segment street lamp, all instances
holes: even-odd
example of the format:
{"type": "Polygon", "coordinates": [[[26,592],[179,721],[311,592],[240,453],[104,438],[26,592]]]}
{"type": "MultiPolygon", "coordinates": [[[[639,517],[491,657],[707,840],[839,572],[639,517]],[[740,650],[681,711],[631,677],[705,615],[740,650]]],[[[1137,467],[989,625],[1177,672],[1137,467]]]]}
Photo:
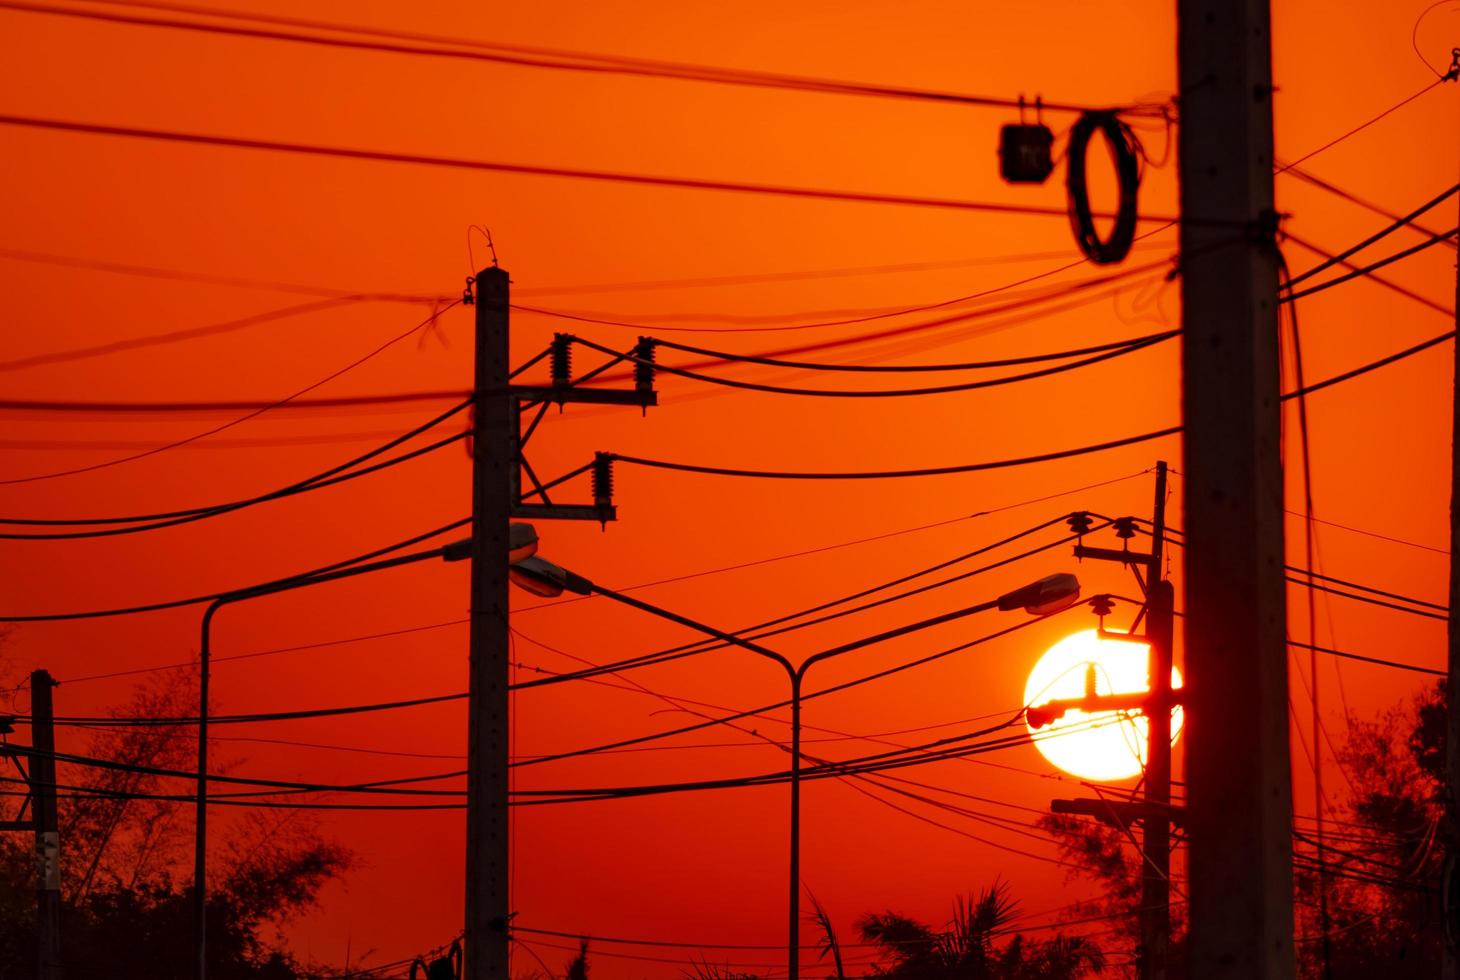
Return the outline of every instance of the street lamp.
{"type": "MultiPolygon", "coordinates": [[[[211,601],[203,614],[201,627],[197,773],[196,778],[194,880],[196,973],[198,980],[206,980],[206,855],[208,699],[210,674],[211,630],[214,617],[223,606],[246,600],[439,558],[448,561],[460,560],[470,556],[469,539],[464,550],[461,541],[445,546],[381,560],[295,576],[221,594],[211,601]]],[[[529,557],[536,550],[537,538],[532,525],[512,524],[510,546],[513,559],[529,557]]]]}
{"type": "Polygon", "coordinates": [[[1079,600],[1080,586],[1076,576],[1064,572],[1049,575],[995,599],[916,622],[822,651],[807,658],[797,668],[784,656],[754,642],[602,586],[541,557],[532,556],[514,562],[508,572],[511,581],[533,594],[552,599],[565,591],[581,595],[596,594],[684,626],[769,659],[782,667],[791,685],[790,858],[789,881],[788,962],[789,980],[799,980],[799,918],[801,715],[802,685],[808,670],[813,665],[886,640],[993,609],[1008,611],[1022,608],[1031,615],[1046,616],[1069,607],[1079,600]]]}

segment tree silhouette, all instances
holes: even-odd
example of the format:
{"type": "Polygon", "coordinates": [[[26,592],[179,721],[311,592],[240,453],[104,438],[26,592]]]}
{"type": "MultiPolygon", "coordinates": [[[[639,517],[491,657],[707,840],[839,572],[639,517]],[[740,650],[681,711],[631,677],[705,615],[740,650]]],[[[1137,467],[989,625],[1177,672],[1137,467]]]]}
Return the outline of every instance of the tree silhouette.
{"type": "MultiPolygon", "coordinates": [[[[191,886],[192,804],[136,796],[177,796],[178,781],[136,772],[94,768],[58,763],[62,891],[62,957],[67,976],[135,980],[190,976],[194,969],[191,886]]],[[[352,866],[352,854],[321,835],[318,825],[299,810],[253,811],[218,823],[210,853],[208,936],[210,975],[218,980],[303,980],[313,974],[280,946],[276,928],[313,905],[322,887],[352,866]]],[[[0,834],[0,978],[30,980],[36,970],[34,848],[28,835],[0,834]]],[[[197,757],[195,731],[174,725],[103,728],[88,736],[83,754],[129,765],[189,770],[197,757]]],[[[139,689],[118,717],[188,717],[196,714],[196,675],[183,670],[139,689]]]]}
{"type": "Polygon", "coordinates": [[[949,926],[941,931],[895,912],[868,913],[856,922],[862,939],[881,948],[888,964],[872,968],[867,976],[884,980],[1026,980],[1081,977],[1104,970],[1105,957],[1098,945],[1084,937],[1059,935],[1048,941],[1034,942],[1014,932],[1011,925],[1019,909],[1007,882],[998,881],[977,895],[957,898],[949,926]]]}

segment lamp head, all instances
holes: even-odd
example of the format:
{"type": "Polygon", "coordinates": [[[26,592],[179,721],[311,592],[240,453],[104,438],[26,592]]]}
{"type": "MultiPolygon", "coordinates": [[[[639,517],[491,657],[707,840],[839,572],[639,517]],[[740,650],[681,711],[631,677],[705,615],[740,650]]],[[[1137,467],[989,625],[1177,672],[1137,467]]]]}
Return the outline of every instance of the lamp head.
{"type": "Polygon", "coordinates": [[[546,598],[554,598],[566,591],[581,595],[589,595],[592,590],[591,582],[543,558],[537,557],[528,557],[511,565],[508,570],[510,582],[533,594],[546,598]]]}
{"type": "MultiPolygon", "coordinates": [[[[509,524],[509,563],[514,564],[535,554],[538,547],[538,537],[534,525],[514,522],[509,524]]],[[[471,558],[473,539],[469,537],[450,543],[442,549],[442,556],[445,561],[454,562],[471,558]]]]}
{"type": "Polygon", "coordinates": [[[1070,607],[1079,600],[1080,584],[1075,575],[1068,573],[1055,573],[1001,596],[997,602],[998,608],[1005,611],[1022,608],[1032,616],[1046,616],[1070,607]]]}

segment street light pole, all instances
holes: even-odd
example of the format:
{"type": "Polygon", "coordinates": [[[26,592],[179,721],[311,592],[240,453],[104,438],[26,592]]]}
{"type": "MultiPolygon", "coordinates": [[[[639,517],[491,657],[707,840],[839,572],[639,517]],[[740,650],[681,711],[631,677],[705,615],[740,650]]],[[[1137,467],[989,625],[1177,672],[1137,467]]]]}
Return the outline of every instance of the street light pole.
{"type": "Polygon", "coordinates": [[[460,550],[447,546],[321,572],[296,576],[222,594],[213,599],[205,609],[201,624],[197,767],[195,801],[195,830],[193,887],[196,972],[197,980],[207,980],[206,920],[207,758],[209,715],[208,703],[210,676],[212,622],[224,605],[438,558],[450,561],[464,557],[460,550]]]}
{"type": "Polygon", "coordinates": [[[781,654],[746,639],[628,595],[604,587],[541,558],[531,557],[511,565],[513,581],[539,594],[553,595],[565,590],[582,595],[597,594],[757,654],[780,665],[787,675],[791,691],[790,843],[787,964],[789,980],[799,980],[800,872],[801,703],[804,678],[813,665],[878,643],[992,609],[1009,610],[1023,608],[1035,615],[1045,615],[1067,607],[1079,599],[1079,584],[1073,575],[1054,574],[992,600],[895,628],[814,654],[797,667],[781,654]]]}

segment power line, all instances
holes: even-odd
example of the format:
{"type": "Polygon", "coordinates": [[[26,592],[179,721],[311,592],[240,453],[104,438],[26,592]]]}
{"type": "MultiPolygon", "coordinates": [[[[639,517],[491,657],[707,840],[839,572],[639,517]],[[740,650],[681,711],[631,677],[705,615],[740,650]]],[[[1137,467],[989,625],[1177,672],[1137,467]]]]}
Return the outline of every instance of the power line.
{"type": "Polygon", "coordinates": [[[804,370],[857,373],[915,373],[989,369],[1071,358],[1134,346],[1174,335],[1179,331],[1167,331],[1073,349],[992,360],[908,365],[904,364],[888,365],[836,364],[790,360],[747,354],[741,354],[693,346],[655,338],[653,342],[656,347],[694,354],[724,362],[744,363],[804,370]]]}
{"type": "MultiPolygon", "coordinates": [[[[240,501],[148,523],[124,523],[126,519],[107,522],[118,526],[75,531],[31,533],[0,532],[0,540],[60,540],[104,537],[144,532],[181,525],[239,511],[252,506],[330,487],[382,471],[436,451],[466,438],[468,433],[463,430],[382,461],[357,469],[293,485],[240,501]]],[[[67,520],[63,521],[28,521],[24,523],[71,524],[104,523],[67,520]]],[[[22,523],[0,519],[0,524],[22,523]]]]}
{"type": "MultiPolygon", "coordinates": [[[[854,316],[772,326],[738,327],[676,327],[513,303],[514,310],[577,322],[645,331],[664,331],[699,333],[758,333],[796,331],[853,325],[946,309],[1015,289],[1088,264],[1088,260],[1082,258],[1004,284],[948,299],[889,310],[883,309],[854,316]]],[[[1021,298],[1007,305],[969,312],[927,324],[935,325],[991,316],[1045,302],[1080,291],[1127,279],[1169,266],[1167,259],[1129,267],[1116,272],[1103,274],[1061,286],[1054,292],[1021,298]]],[[[1164,229],[1158,228],[1141,237],[1148,237],[1164,229]]]]}
{"type": "Polygon", "coordinates": [[[424,320],[351,362],[289,395],[219,425],[184,438],[146,450],[100,462],[53,472],[0,479],[0,485],[12,485],[30,483],[96,471],[149,457],[197,441],[248,421],[285,404],[343,375],[435,322],[439,316],[461,301],[457,300],[434,312],[424,320]]]}
{"type": "MultiPolygon", "coordinates": [[[[384,53],[488,62],[511,66],[689,81],[824,94],[900,99],[979,107],[1022,108],[1024,100],[859,82],[515,45],[453,37],[171,3],[115,2],[115,6],[167,11],[276,26],[269,29],[54,7],[6,0],[0,7],[39,14],[62,15],[138,26],[167,28],[384,53]],[[385,39],[385,42],[287,31],[279,27],[324,31],[385,39]]],[[[1111,107],[1040,101],[1044,111],[1076,113],[1111,107]]],[[[1167,111],[1164,105],[1139,104],[1113,109],[1134,114],[1159,114],[1167,111]]]]}
{"type": "Polygon", "coordinates": [[[1440,78],[1422,88],[1418,91],[1397,103],[1385,109],[1377,115],[1290,162],[1279,167],[1275,172],[1279,174],[1300,164],[1344,141],[1376,123],[1395,111],[1426,94],[1443,83],[1446,79],[1440,78]]]}
{"type": "Polygon", "coordinates": [[[916,469],[876,471],[820,472],[750,470],[682,463],[616,454],[607,454],[611,459],[628,464],[660,469],[709,475],[767,479],[820,480],[893,479],[958,474],[1010,467],[1063,459],[1105,451],[1173,435],[1181,431],[1180,425],[1155,431],[1075,448],[1035,455],[1001,460],[916,469]]]}
{"type": "Polygon", "coordinates": [[[1370,276],[1374,271],[1418,253],[1455,236],[1460,232],[1460,226],[1434,237],[1369,264],[1305,289],[1290,293],[1279,298],[1279,302],[1293,302],[1349,281],[1360,276],[1370,276]]]}
{"type": "MultiPolygon", "coordinates": [[[[1062,208],[912,195],[776,185],[687,177],[593,170],[408,153],[138,127],[130,127],[0,113],[0,125],[48,131],[297,154],[329,158],[405,164],[474,171],[563,178],[641,186],[669,187],[690,190],[753,194],[790,198],[1050,217],[1066,217],[1062,208]]],[[[1136,218],[1139,222],[1169,224],[1179,220],[1168,216],[1147,215],[1136,218]]],[[[1227,226],[1235,222],[1219,219],[1200,223],[1227,226]]]]}
{"type": "MultiPolygon", "coordinates": [[[[734,635],[747,640],[760,640],[842,618],[941,588],[1008,565],[1070,542],[1074,536],[1067,536],[981,567],[899,593],[807,620],[804,617],[873,595],[964,562],[1065,520],[1062,516],[992,544],[851,594],[735,631],[734,635]],[[797,619],[805,620],[791,625],[781,625],[797,619]]],[[[727,641],[697,641],[666,650],[630,658],[587,670],[558,675],[538,680],[517,682],[509,687],[519,690],[577,680],[603,673],[617,673],[630,669],[657,665],[731,646],[727,641]]]]}
{"type": "MultiPolygon", "coordinates": [[[[1399,220],[1399,214],[1359,197],[1348,191],[1299,168],[1290,166],[1283,171],[1331,194],[1371,212],[1393,220],[1399,220]]],[[[1410,227],[1416,232],[1431,235],[1438,234],[1435,230],[1413,222],[1410,227]]],[[[1446,244],[1451,248],[1455,247],[1454,243],[1447,240],[1446,244]]]]}
{"type": "MultiPolygon", "coordinates": [[[[767,705],[711,720],[579,749],[542,756],[513,763],[514,767],[539,764],[633,746],[699,731],[728,722],[761,715],[790,705],[790,700],[781,700],[767,705]]],[[[835,693],[936,661],[1030,627],[1039,620],[1030,619],[944,650],[867,675],[803,695],[802,702],[835,693]]]]}
{"type": "MultiPolygon", "coordinates": [[[[818,389],[798,388],[743,381],[709,375],[672,366],[629,354],[624,359],[639,365],[653,366],[655,370],[711,384],[743,390],[772,394],[817,397],[876,398],[922,396],[963,392],[1023,382],[1082,368],[1140,351],[1177,336],[1179,331],[1171,330],[1123,347],[1113,348],[1064,364],[1041,368],[1005,377],[918,388],[898,389],[818,389]]],[[[613,354],[611,349],[581,338],[573,338],[576,342],[596,351],[613,354]]]]}
{"type": "Polygon", "coordinates": [[[272,280],[265,280],[183,270],[0,246],[0,259],[83,269],[122,275],[305,295],[335,300],[353,300],[414,305],[449,302],[452,297],[444,295],[351,290],[272,280]]]}
{"type": "Polygon", "coordinates": [[[205,515],[250,504],[294,488],[306,487],[352,468],[388,451],[446,421],[469,406],[471,402],[466,400],[404,433],[393,437],[384,444],[323,471],[274,491],[238,501],[141,514],[77,518],[40,518],[0,517],[0,525],[35,526],[75,526],[117,524],[141,524],[181,517],[205,515]]]}
{"type": "MultiPolygon", "coordinates": [[[[1284,285],[1284,292],[1292,293],[1294,286],[1347,259],[1351,256],[1406,226],[1413,228],[1415,219],[1426,213],[1456,194],[1460,189],[1460,184],[1456,184],[1406,215],[1395,218],[1392,223],[1369,237],[1295,276],[1288,278],[1284,285]]],[[[1430,233],[1432,241],[1427,244],[1433,244],[1435,240],[1448,240],[1447,236],[1436,233],[1430,233]]]]}
{"type": "MultiPolygon", "coordinates": [[[[1369,280],[1403,296],[1435,312],[1453,320],[1455,311],[1408,288],[1376,274],[1371,268],[1364,271],[1369,280]]],[[[1334,254],[1319,246],[1306,240],[1284,228],[1283,235],[1284,239],[1292,242],[1324,258],[1335,258],[1334,254]]],[[[1358,270],[1360,267],[1347,260],[1340,263],[1351,270],[1358,270]]],[[[1432,244],[1446,240],[1442,234],[1438,239],[1432,239],[1432,244]]]]}
{"type": "MultiPolygon", "coordinates": [[[[438,528],[357,557],[261,584],[205,595],[133,606],[75,612],[0,616],[0,622],[49,622],[101,618],[159,611],[207,603],[219,598],[251,592],[268,585],[317,578],[410,546],[470,524],[470,517],[448,523],[438,528]]],[[[439,556],[440,548],[401,557],[397,561],[404,564],[439,556]]]]}
{"type": "MultiPolygon", "coordinates": [[[[994,507],[933,522],[817,547],[620,587],[617,591],[630,592],[832,551],[950,525],[1136,479],[1150,471],[1143,471],[1064,490],[1032,499],[994,507]]],[[[227,656],[213,656],[210,661],[215,664],[386,638],[465,624],[469,621],[464,618],[392,630],[227,656]]],[[[188,661],[66,678],[63,683],[72,684],[161,671],[192,668],[196,662],[188,661]]],[[[521,613],[551,608],[583,600],[575,598],[546,603],[515,610],[521,613]]],[[[803,610],[778,621],[805,616],[808,611],[803,610]]],[[[773,625],[776,621],[760,625],[773,625]]]]}
{"type": "Polygon", "coordinates": [[[354,303],[368,301],[361,297],[340,297],[295,304],[210,325],[177,330],[145,337],[113,341],[85,347],[26,356],[0,362],[0,372],[5,372],[64,363],[219,335],[290,318],[323,311],[354,303]]]}

